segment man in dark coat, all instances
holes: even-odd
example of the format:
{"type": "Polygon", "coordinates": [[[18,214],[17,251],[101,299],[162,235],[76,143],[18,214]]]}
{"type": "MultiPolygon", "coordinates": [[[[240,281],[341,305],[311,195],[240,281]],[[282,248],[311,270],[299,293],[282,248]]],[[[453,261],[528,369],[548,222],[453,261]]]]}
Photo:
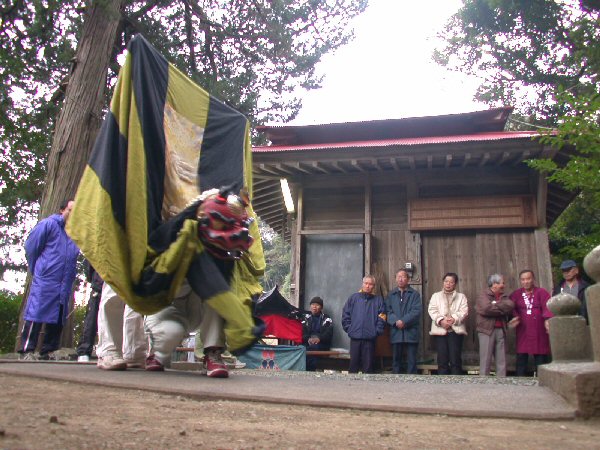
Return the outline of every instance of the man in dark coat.
{"type": "Polygon", "coordinates": [[[420,333],[420,324],[422,312],[422,303],[420,294],[409,285],[410,275],[408,271],[404,269],[399,269],[396,274],[397,287],[390,292],[385,301],[386,306],[387,322],[391,327],[390,335],[390,339],[393,349],[393,373],[397,374],[401,372],[403,352],[406,348],[407,366],[407,373],[412,374],[417,373],[417,351],[420,333]]]}
{"type": "Polygon", "coordinates": [[[562,292],[571,294],[578,298],[581,302],[580,313],[586,320],[589,324],[585,294],[585,290],[589,287],[589,283],[582,279],[580,273],[578,266],[574,260],[566,260],[561,263],[560,268],[563,275],[563,280],[555,286],[552,292],[552,297],[562,292]]]}
{"type": "Polygon", "coordinates": [[[351,340],[350,349],[350,362],[349,373],[357,373],[361,369],[363,373],[372,373],[375,350],[376,337],[383,333],[385,322],[385,308],[383,298],[373,294],[375,286],[375,277],[368,275],[363,278],[361,290],[349,297],[343,308],[342,315],[342,328],[349,336],[351,340]]]}
{"type": "Polygon", "coordinates": [[[78,248],[65,232],[65,225],[75,202],[70,200],[61,204],[59,213],[42,220],[36,225],[27,238],[25,245],[26,254],[29,270],[32,274],[33,278],[24,315],[24,324],[21,335],[21,342],[19,352],[23,359],[36,359],[34,353],[42,326],[46,324],[44,339],[40,354],[40,359],[49,359],[49,353],[57,350],[60,346],[61,332],[69,312],[69,302],[76,273],[76,262],[79,252],[78,248]]]}
{"type": "MultiPolygon", "coordinates": [[[[303,343],[307,348],[307,350],[329,350],[331,346],[331,342],[333,334],[333,321],[328,315],[322,312],[323,308],[323,300],[319,297],[313,297],[310,302],[310,312],[305,314],[302,322],[303,330],[303,343]]],[[[317,357],[307,355],[306,360],[306,371],[316,371],[317,357]]]]}

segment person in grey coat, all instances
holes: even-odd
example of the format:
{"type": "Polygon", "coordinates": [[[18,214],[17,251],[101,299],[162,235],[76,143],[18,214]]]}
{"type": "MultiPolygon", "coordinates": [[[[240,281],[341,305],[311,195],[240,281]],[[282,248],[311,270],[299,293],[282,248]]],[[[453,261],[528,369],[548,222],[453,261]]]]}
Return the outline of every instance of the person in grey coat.
{"type": "Polygon", "coordinates": [[[401,373],[401,368],[403,361],[403,353],[406,349],[407,373],[412,374],[417,373],[417,352],[419,340],[422,308],[421,294],[409,286],[410,274],[406,269],[401,269],[396,272],[397,288],[393,289],[388,295],[385,301],[386,306],[387,322],[390,326],[390,340],[393,350],[393,364],[392,369],[395,374],[401,373]]]}

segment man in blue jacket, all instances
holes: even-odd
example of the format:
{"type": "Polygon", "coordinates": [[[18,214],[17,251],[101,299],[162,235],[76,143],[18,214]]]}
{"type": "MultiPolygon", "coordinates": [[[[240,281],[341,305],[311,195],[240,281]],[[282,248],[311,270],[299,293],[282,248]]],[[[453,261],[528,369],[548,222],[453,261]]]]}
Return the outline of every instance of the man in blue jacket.
{"type": "Polygon", "coordinates": [[[404,269],[399,269],[396,274],[397,287],[390,292],[385,301],[386,306],[387,322],[391,327],[390,335],[390,339],[393,349],[393,373],[398,374],[401,370],[403,352],[406,348],[407,362],[407,373],[413,374],[417,372],[417,353],[420,331],[420,326],[422,310],[422,303],[420,294],[409,285],[410,275],[408,271],[404,269]]]}
{"type": "Polygon", "coordinates": [[[49,353],[60,348],[60,340],[62,329],[69,312],[69,301],[76,272],[76,262],[79,252],[78,248],[65,232],[65,225],[74,204],[72,199],[60,205],[59,213],[42,220],[33,228],[25,243],[25,247],[28,266],[33,278],[24,315],[24,321],[19,352],[22,359],[31,360],[37,359],[34,354],[42,324],[46,324],[44,339],[40,354],[40,359],[49,359],[49,353]]]}
{"type": "Polygon", "coordinates": [[[383,298],[373,294],[376,280],[373,276],[368,275],[363,278],[361,291],[350,296],[344,306],[342,313],[342,328],[349,336],[351,340],[350,347],[350,362],[349,373],[358,373],[359,369],[364,373],[372,373],[375,350],[376,337],[383,333],[385,322],[385,308],[383,298]]]}

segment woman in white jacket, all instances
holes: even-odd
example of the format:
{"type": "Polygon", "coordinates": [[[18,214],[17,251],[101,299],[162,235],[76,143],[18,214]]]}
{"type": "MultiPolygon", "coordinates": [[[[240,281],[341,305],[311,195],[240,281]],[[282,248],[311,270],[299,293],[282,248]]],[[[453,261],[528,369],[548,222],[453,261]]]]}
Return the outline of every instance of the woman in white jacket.
{"type": "Polygon", "coordinates": [[[428,312],[432,320],[430,335],[434,336],[437,350],[438,374],[443,375],[462,375],[462,343],[464,337],[467,333],[465,325],[465,321],[468,315],[468,303],[465,295],[456,291],[456,286],[458,282],[458,275],[454,273],[446,273],[443,278],[443,290],[433,294],[429,303],[428,312]]]}

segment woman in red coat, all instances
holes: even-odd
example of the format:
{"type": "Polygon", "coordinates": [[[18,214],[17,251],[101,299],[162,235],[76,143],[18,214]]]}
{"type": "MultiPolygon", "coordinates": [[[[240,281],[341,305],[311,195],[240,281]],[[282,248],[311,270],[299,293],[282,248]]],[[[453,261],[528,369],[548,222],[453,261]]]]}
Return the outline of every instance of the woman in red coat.
{"type": "Polygon", "coordinates": [[[525,376],[528,362],[529,355],[533,355],[536,373],[538,365],[549,363],[550,349],[547,320],[552,317],[552,313],[548,310],[547,305],[550,295],[547,290],[535,286],[535,277],[532,270],[527,269],[520,272],[519,277],[521,288],[516,290],[510,295],[510,299],[516,304],[513,313],[514,318],[509,322],[509,326],[516,327],[516,348],[517,352],[516,365],[516,376],[525,376]]]}

